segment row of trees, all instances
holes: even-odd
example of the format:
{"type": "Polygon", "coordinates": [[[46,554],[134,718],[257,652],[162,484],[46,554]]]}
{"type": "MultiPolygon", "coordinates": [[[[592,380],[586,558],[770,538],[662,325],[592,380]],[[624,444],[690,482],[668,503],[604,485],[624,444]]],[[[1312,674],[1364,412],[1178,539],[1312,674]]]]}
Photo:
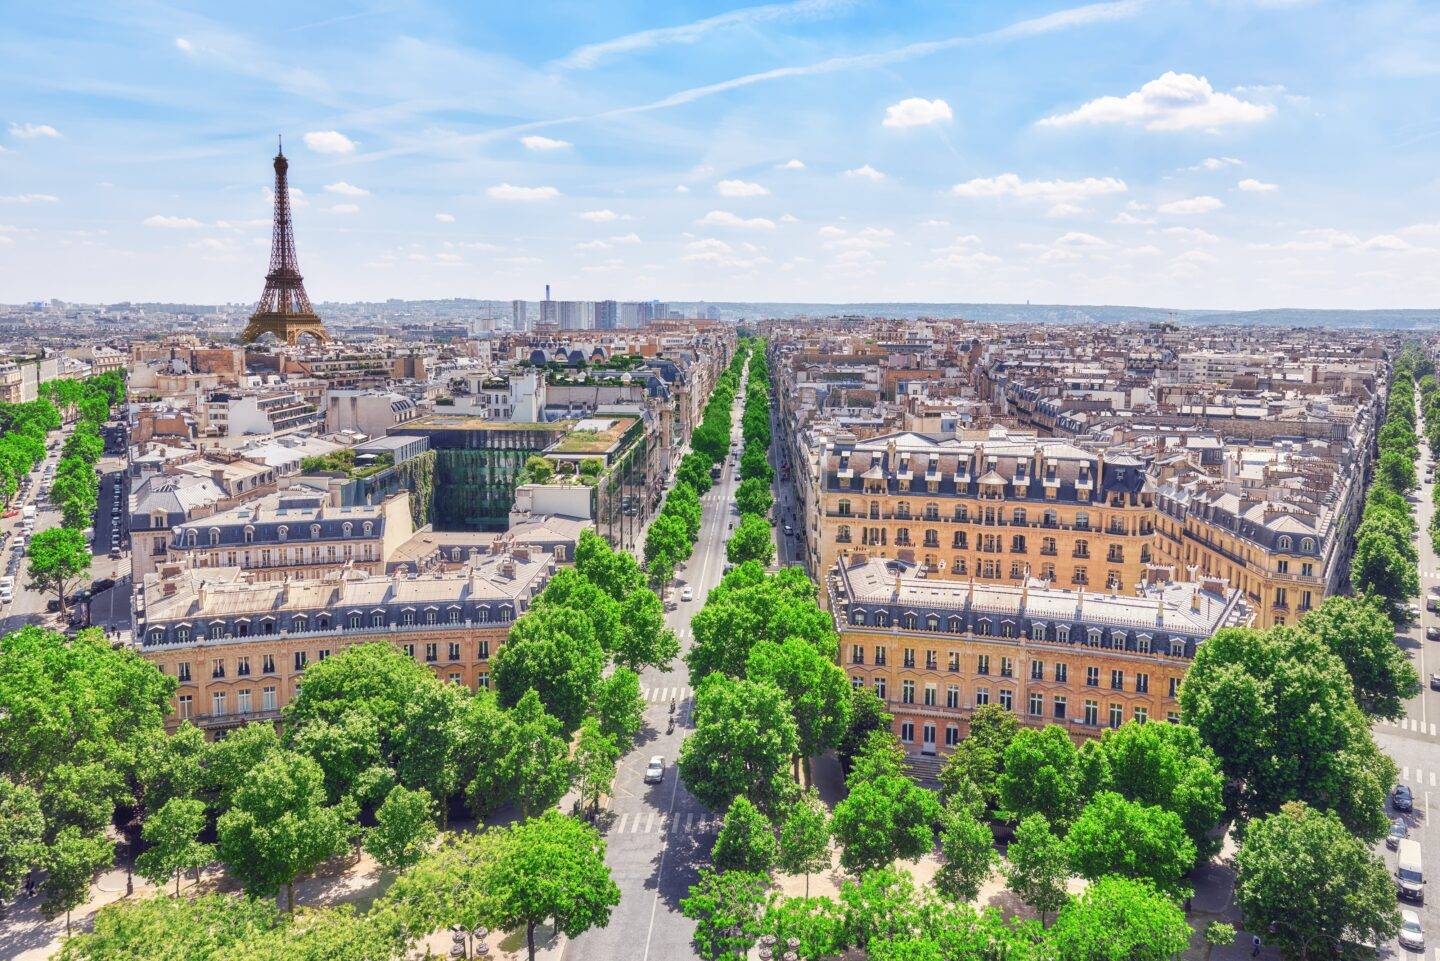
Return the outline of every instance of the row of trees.
{"type": "Polygon", "coordinates": [[[763,339],[752,343],[742,423],[744,448],[740,461],[741,483],[735,496],[741,519],[727,544],[727,558],[733,565],[753,560],[768,567],[775,557],[773,526],[768,517],[773,501],[772,491],[773,471],[767,459],[771,439],[770,416],[770,384],[768,360],[763,339]]]}
{"type": "Polygon", "coordinates": [[[1388,396],[1385,419],[1377,433],[1378,453],[1371,484],[1358,529],[1351,566],[1351,584],[1357,592],[1375,597],[1394,621],[1405,617],[1405,603],[1419,594],[1418,559],[1415,539],[1416,527],[1407,497],[1418,485],[1416,466],[1420,456],[1416,428],[1416,398],[1415,365],[1418,355],[1414,348],[1405,348],[1397,359],[1388,396]]]}
{"type": "MultiPolygon", "coordinates": [[[[1418,377],[1417,383],[1423,422],[1423,428],[1433,458],[1435,452],[1440,450],[1440,382],[1435,377],[1432,364],[1427,360],[1421,360],[1416,363],[1415,372],[1418,377]]],[[[1432,544],[1436,550],[1440,552],[1440,511],[1433,513],[1429,531],[1432,544]]],[[[1431,492],[1434,503],[1440,506],[1440,487],[1431,492]]]]}
{"type": "Polygon", "coordinates": [[[651,584],[662,589],[671,580],[678,565],[689,558],[699,534],[702,512],[699,498],[711,488],[711,468],[723,462],[728,450],[734,399],[749,350],[749,342],[742,340],[732,361],[719,378],[703,412],[701,423],[692,433],[691,450],[678,465],[675,481],[659,513],[648,528],[643,553],[651,584]]]}

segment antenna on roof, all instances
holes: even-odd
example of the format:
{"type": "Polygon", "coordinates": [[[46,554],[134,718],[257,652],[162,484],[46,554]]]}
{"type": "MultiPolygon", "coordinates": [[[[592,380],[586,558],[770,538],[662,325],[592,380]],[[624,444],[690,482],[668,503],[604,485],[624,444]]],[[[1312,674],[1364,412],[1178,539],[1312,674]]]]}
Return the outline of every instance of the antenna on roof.
{"type": "Polygon", "coordinates": [[[283,134],[277,134],[277,150],[278,154],[283,156],[283,134]]]}

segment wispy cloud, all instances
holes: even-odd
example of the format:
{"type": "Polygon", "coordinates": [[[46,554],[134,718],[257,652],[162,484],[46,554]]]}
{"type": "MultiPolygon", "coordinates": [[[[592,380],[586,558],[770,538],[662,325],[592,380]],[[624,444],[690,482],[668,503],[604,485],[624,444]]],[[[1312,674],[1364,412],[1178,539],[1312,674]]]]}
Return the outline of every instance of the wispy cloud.
{"type": "Polygon", "coordinates": [[[736,179],[719,181],[716,186],[717,193],[727,198],[740,198],[764,196],[769,195],[770,191],[761,184],[736,179]]]}
{"type": "Polygon", "coordinates": [[[0,195],[0,203],[17,204],[50,203],[57,203],[60,199],[53,195],[34,193],[11,195],[0,195]]]}
{"type": "Polygon", "coordinates": [[[521,138],[521,143],[527,149],[533,151],[549,151],[562,150],[573,146],[570,142],[538,135],[530,135],[521,138]]]}
{"type": "Polygon", "coordinates": [[[765,218],[742,218],[735,214],[727,211],[713,210],[695,222],[700,226],[719,226],[739,229],[760,230],[774,230],[776,226],[774,222],[765,218]]]}
{"type": "Polygon", "coordinates": [[[552,199],[560,196],[560,191],[552,186],[529,187],[512,185],[508,183],[504,183],[487,188],[486,193],[490,198],[511,201],[540,201],[552,199]]]}
{"type": "Polygon", "coordinates": [[[1015,173],[1005,173],[993,177],[973,179],[953,186],[950,192],[955,196],[971,198],[990,198],[1009,197],[1053,203],[1070,203],[1096,196],[1125,192],[1127,188],[1125,181],[1110,177],[1088,177],[1076,180],[1023,180],[1015,173]]]}
{"type": "Polygon", "coordinates": [[[57,138],[61,136],[59,132],[54,126],[47,124],[35,124],[26,122],[22,124],[12,122],[9,126],[9,132],[11,136],[22,139],[51,138],[57,138]]]}
{"type": "Polygon", "coordinates": [[[762,5],[732,11],[682,25],[644,30],[602,42],[578,47],[565,57],[555,62],[554,66],[561,69],[589,69],[610,58],[667,45],[694,44],[711,32],[732,27],[745,26],[767,22],[805,20],[821,18],[853,6],[856,0],[794,0],[794,2],[762,5]]]}
{"type": "Polygon", "coordinates": [[[204,226],[202,222],[194,218],[163,215],[152,215],[142,222],[144,226],[163,229],[196,229],[204,226]]]}

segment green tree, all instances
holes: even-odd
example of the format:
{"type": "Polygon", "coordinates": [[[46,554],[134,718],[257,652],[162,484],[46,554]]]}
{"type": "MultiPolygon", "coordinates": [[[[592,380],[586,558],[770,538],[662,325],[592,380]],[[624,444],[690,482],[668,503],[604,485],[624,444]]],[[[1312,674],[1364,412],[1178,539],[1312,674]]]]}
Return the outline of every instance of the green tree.
{"type": "Polygon", "coordinates": [[[936,876],[935,883],[938,890],[953,901],[966,902],[977,898],[980,888],[993,872],[998,861],[994,846],[994,838],[988,825],[979,820],[970,809],[962,805],[957,805],[945,811],[940,840],[940,845],[944,860],[936,876]]]}
{"type": "Polygon", "coordinates": [[[41,911],[48,920],[63,913],[66,918],[66,934],[71,932],[71,911],[88,900],[92,883],[97,874],[111,866],[114,856],[114,843],[101,833],[91,832],[72,826],[61,828],[52,844],[47,848],[44,865],[48,873],[43,881],[41,911]]]}
{"type": "Polygon", "coordinates": [[[772,527],[762,516],[755,514],[745,514],[727,542],[726,553],[728,559],[733,565],[753,560],[769,567],[775,556],[775,547],[772,527]]]}
{"type": "Polygon", "coordinates": [[[660,513],[651,523],[647,531],[642,553],[653,578],[660,586],[664,586],[676,564],[689,556],[691,548],[685,521],[673,514],[660,513]],[[656,578],[657,570],[662,570],[666,572],[664,577],[656,578]]]}
{"type": "Polygon", "coordinates": [[[877,730],[890,731],[893,725],[893,716],[886,710],[884,702],[869,688],[852,686],[851,695],[850,720],[837,748],[837,752],[843,768],[848,772],[856,755],[860,753],[871,733],[877,730]]]}
{"type": "Polygon", "coordinates": [[[514,797],[517,778],[516,769],[515,720],[511,712],[501,709],[492,691],[482,688],[466,699],[456,720],[457,736],[457,752],[455,760],[468,805],[479,819],[514,797]]]}
{"type": "MultiPolygon", "coordinates": [[[[934,795],[894,768],[894,761],[880,756],[879,750],[869,748],[858,759],[847,780],[848,794],[835,808],[832,823],[833,836],[841,846],[840,864],[855,873],[887,866],[897,859],[915,860],[931,849],[933,842],[933,825],[939,820],[941,808],[934,795]]],[[[883,744],[886,737],[894,739],[888,732],[872,735],[872,743],[883,744]]]]}
{"type": "Polygon", "coordinates": [[[1085,893],[1062,908],[1045,941],[1057,961],[1171,961],[1187,948],[1191,931],[1179,906],[1144,882],[1120,877],[1104,877],[1089,886],[1085,893]]]}
{"type": "Polygon", "coordinates": [[[173,734],[168,735],[161,729],[155,729],[135,741],[133,775],[135,794],[146,812],[153,812],[173,798],[198,796],[205,782],[205,764],[208,746],[202,731],[187,721],[182,721],[173,734]]]}
{"type": "Polygon", "coordinates": [[[779,644],[768,640],[760,641],[751,648],[745,675],[751,680],[775,684],[789,700],[796,723],[799,754],[806,760],[838,745],[849,724],[852,700],[849,677],[833,660],[823,656],[807,641],[792,637],[779,644]]]}
{"type": "Polygon", "coordinates": [[[14,783],[9,777],[0,774],[0,903],[13,898],[25,877],[33,867],[40,863],[44,854],[45,824],[38,797],[33,789],[26,785],[14,783]]]}
{"type": "Polygon", "coordinates": [[[366,831],[363,844],[366,851],[384,867],[393,869],[406,867],[417,862],[436,837],[437,831],[433,813],[434,801],[425,789],[411,790],[401,785],[395,785],[375,813],[376,824],[366,831]]]}
{"type": "Polygon", "coordinates": [[[644,576],[631,554],[625,551],[616,551],[601,537],[592,530],[587,529],[581,532],[575,551],[575,569],[607,593],[614,600],[621,601],[634,591],[644,590],[645,585],[644,576]]]}
{"type": "Polygon", "coordinates": [[[620,902],[620,893],[604,862],[605,844],[593,827],[549,809],[542,814],[509,829],[504,857],[495,861],[493,875],[498,926],[506,928],[525,926],[529,960],[535,961],[535,930],[538,924],[548,923],[572,940],[590,928],[607,926],[611,910],[620,902]]]}
{"type": "Polygon", "coordinates": [[[33,536],[27,549],[29,561],[28,570],[32,589],[55,594],[62,614],[66,611],[66,596],[90,570],[91,558],[82,531],[71,528],[62,527],[39,531],[33,536]]]}
{"type": "Polygon", "coordinates": [[[576,780],[580,793],[582,804],[589,806],[592,812],[598,812],[601,797],[610,791],[613,783],[620,751],[613,737],[603,731],[597,718],[590,716],[583,721],[578,735],[574,757],[576,780]]]}
{"type": "Polygon", "coordinates": [[[1034,813],[1044,814],[1051,824],[1064,828],[1078,812],[1080,803],[1078,751],[1067,733],[1057,725],[1048,725],[1043,728],[1025,728],[1015,733],[1003,754],[1003,770],[996,779],[997,796],[1004,818],[1017,822],[1034,813]]]}
{"type": "Polygon", "coordinates": [[[559,721],[547,713],[535,692],[530,689],[510,713],[514,725],[512,745],[506,768],[514,773],[516,796],[524,816],[533,817],[557,804],[573,783],[574,767],[569,755],[568,744],[562,736],[559,721]]]}
{"type": "Polygon", "coordinates": [[[1364,712],[1372,718],[1397,719],[1404,715],[1404,702],[1421,691],[1418,674],[1403,650],[1395,644],[1394,625],[1373,600],[1365,597],[1333,596],[1303,617],[1300,626],[1318,637],[1345,665],[1353,682],[1356,701],[1364,712]]]}
{"type": "Polygon", "coordinates": [[[142,837],[153,846],[141,854],[135,861],[136,872],[159,887],[173,877],[175,885],[175,897],[179,897],[182,872],[196,871],[215,860],[215,846],[198,841],[206,825],[205,804],[199,800],[177,797],[168,801],[147,818],[142,829],[142,837]]]}
{"type": "Polygon", "coordinates": [[[710,868],[702,868],[698,878],[680,904],[682,915],[696,923],[695,944],[702,957],[710,961],[720,961],[727,958],[742,958],[760,935],[768,882],[764,875],[736,871],[720,873],[710,868]]]}
{"type": "Polygon", "coordinates": [[[736,491],[735,498],[738,509],[742,515],[751,514],[761,516],[767,516],[773,504],[773,497],[768,483],[759,478],[752,478],[742,481],[736,491]]]}
{"type": "MultiPolygon", "coordinates": [[[[328,801],[333,804],[348,796],[354,796],[363,776],[373,768],[382,765],[381,735],[376,719],[360,709],[343,714],[337,721],[321,720],[287,729],[289,744],[292,749],[316,761],[323,773],[328,801]]],[[[372,800],[366,797],[358,797],[359,801],[372,800]]]]}
{"type": "Polygon", "coordinates": [[[248,724],[231,731],[223,738],[207,745],[204,760],[204,786],[214,798],[214,807],[223,812],[231,807],[234,793],[250,771],[269,755],[282,749],[275,727],[269,724],[248,724]]]}
{"type": "Polygon", "coordinates": [[[351,821],[339,807],[327,807],[321,768],[309,757],[279,750],[268,755],[246,774],[233,795],[232,807],[221,815],[217,823],[218,854],[250,895],[271,895],[285,888],[287,909],[294,911],[293,881],[326,859],[344,852],[351,821]]]}
{"type": "Polygon", "coordinates": [[[553,460],[537,455],[533,455],[526,460],[524,467],[524,472],[531,482],[537,484],[548,484],[553,480],[555,473],[555,464],[553,460]]]}
{"type": "Polygon", "coordinates": [[[618,641],[610,651],[614,664],[639,672],[644,666],[653,666],[662,671],[668,671],[673,660],[680,652],[679,642],[674,632],[665,626],[663,604],[655,593],[646,588],[640,588],[629,593],[619,604],[620,629],[618,641]]]}
{"type": "Polygon", "coordinates": [[[234,958],[238,947],[256,944],[288,930],[274,904],[224,893],[212,893],[194,899],[146,898],[117,901],[96,912],[91,930],[65,939],[58,956],[63,961],[115,961],[119,959],[203,959],[234,958]]]}
{"type": "Polygon", "coordinates": [[[1066,861],[1074,872],[1092,881],[1110,875],[1146,880],[1157,889],[1178,900],[1189,895],[1182,878],[1196,864],[1195,846],[1186,833],[1179,817],[1172,812],[1126,800],[1114,792],[1102,791],[1092,797],[1073,824],[1065,838],[1066,861]]]}
{"type": "Polygon", "coordinates": [[[1021,819],[1007,848],[1005,873],[1009,887],[1024,901],[1040,912],[1042,925],[1048,915],[1060,909],[1068,899],[1066,885],[1068,870],[1064,842],[1054,834],[1045,815],[1033,814],[1021,819]]]}
{"type": "Polygon", "coordinates": [[[1019,721],[1014,713],[997,704],[987,704],[977,707],[971,717],[968,736],[958,744],[943,766],[940,775],[942,799],[947,800],[963,790],[968,795],[973,788],[988,809],[994,809],[998,798],[997,780],[1002,769],[1005,751],[1020,728],[1019,721]]]}
{"type": "Polygon", "coordinates": [[[562,731],[569,733],[575,729],[593,701],[601,679],[606,656],[585,613],[562,607],[544,606],[530,610],[512,625],[509,638],[492,660],[492,672],[501,706],[512,707],[529,691],[534,690],[548,713],[560,722],[562,731]]]}
{"type": "Polygon", "coordinates": [[[796,726],[787,697],[773,684],[734,679],[717,674],[706,677],[695,691],[693,718],[696,730],[683,742],[678,764],[680,775],[693,795],[710,809],[723,809],[739,793],[750,798],[763,808],[773,810],[776,803],[783,800],[792,784],[785,770],[798,745],[796,726]]]}
{"type": "Polygon", "coordinates": [[[846,945],[868,951],[879,942],[913,935],[923,924],[927,906],[917,893],[913,880],[907,872],[891,868],[867,871],[856,880],[843,883],[839,893],[843,922],[843,941],[846,945]]]}
{"type": "Polygon", "coordinates": [[[614,739],[616,744],[623,749],[631,745],[643,725],[644,701],[640,694],[639,678],[635,671],[624,667],[616,667],[608,678],[602,680],[597,691],[593,709],[603,732],[614,739]]]}
{"type": "Polygon", "coordinates": [[[1391,450],[1382,452],[1376,463],[1376,483],[1383,483],[1392,488],[1403,493],[1413,491],[1417,485],[1417,477],[1414,459],[1404,451],[1391,450]]]}
{"type": "Polygon", "coordinates": [[[790,807],[781,825],[777,854],[777,865],[785,873],[805,875],[805,898],[809,898],[809,875],[828,869],[831,863],[830,844],[830,828],[827,810],[812,787],[790,807]]]}
{"type": "Polygon", "coordinates": [[[768,874],[779,855],[772,822],[743,795],[736,798],[726,813],[723,824],[712,849],[711,858],[717,870],[768,874]]]}
{"type": "Polygon", "coordinates": [[[1351,565],[1351,583],[1357,591],[1374,595],[1382,601],[1388,615],[1394,618],[1400,616],[1402,603],[1419,594],[1418,572],[1415,566],[1389,536],[1376,532],[1368,532],[1357,539],[1351,565]]]}
{"type": "Polygon", "coordinates": [[[1266,939],[1279,945],[1285,958],[1304,958],[1309,947],[1321,947],[1329,954],[1329,946],[1344,938],[1382,945],[1397,934],[1399,921],[1392,881],[1383,861],[1331,814],[1318,811],[1300,802],[1286,803],[1279,812],[1249,823],[1236,859],[1235,898],[1247,930],[1269,932],[1266,939]]]}
{"type": "Polygon", "coordinates": [[[792,938],[799,942],[797,953],[802,958],[828,958],[841,956],[846,950],[843,939],[844,920],[840,905],[833,899],[826,897],[807,897],[778,897],[770,899],[760,923],[760,933],[773,936],[780,944],[788,944],[792,938]]]}

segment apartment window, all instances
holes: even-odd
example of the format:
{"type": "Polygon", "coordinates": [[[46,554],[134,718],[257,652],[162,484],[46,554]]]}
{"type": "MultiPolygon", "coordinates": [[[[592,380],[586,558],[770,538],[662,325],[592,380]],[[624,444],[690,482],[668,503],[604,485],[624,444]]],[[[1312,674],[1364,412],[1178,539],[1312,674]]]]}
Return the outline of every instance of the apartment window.
{"type": "Polygon", "coordinates": [[[864,649],[863,645],[857,644],[852,644],[851,661],[853,665],[862,665],[865,663],[864,654],[864,649]]]}
{"type": "Polygon", "coordinates": [[[225,663],[223,659],[217,658],[212,660],[212,678],[221,679],[226,676],[225,663]]]}
{"type": "Polygon", "coordinates": [[[241,656],[237,658],[237,676],[249,676],[251,672],[249,658],[248,656],[241,656]]]}
{"type": "Polygon", "coordinates": [[[1032,692],[1029,696],[1029,714],[1038,717],[1043,715],[1043,704],[1044,700],[1043,695],[1037,692],[1032,692]]]}
{"type": "Polygon", "coordinates": [[[1110,688],[1113,690],[1124,690],[1124,674],[1123,670],[1113,669],[1110,673],[1110,688]]]}
{"type": "Polygon", "coordinates": [[[957,709],[959,706],[959,687],[956,685],[948,685],[946,691],[946,707],[950,709],[957,709]]]}
{"type": "Polygon", "coordinates": [[[1180,684],[1180,679],[1177,677],[1170,677],[1168,680],[1168,696],[1172,699],[1178,697],[1178,692],[1180,684]]]}
{"type": "Polygon", "coordinates": [[[1002,707],[1007,711],[1013,710],[1013,704],[1014,692],[1009,689],[1001,689],[999,692],[999,700],[1002,707]]]}
{"type": "Polygon", "coordinates": [[[434,662],[438,660],[438,644],[434,642],[430,642],[425,645],[425,660],[428,662],[434,662]]]}
{"type": "Polygon", "coordinates": [[[402,612],[402,625],[413,625],[415,616],[413,611],[405,610],[407,611],[402,612]]]}
{"type": "Polygon", "coordinates": [[[372,614],[371,619],[371,627],[382,627],[385,623],[385,614],[378,612],[372,614]]]}
{"type": "Polygon", "coordinates": [[[307,653],[304,651],[296,651],[294,654],[294,671],[301,671],[305,668],[307,661],[307,653]]]}
{"type": "Polygon", "coordinates": [[[925,706],[932,707],[936,706],[937,701],[935,684],[926,684],[923,690],[923,703],[925,706]]]}
{"type": "Polygon", "coordinates": [[[252,693],[250,689],[242,689],[237,692],[237,711],[241,714],[248,714],[252,713],[252,693]]]}
{"type": "Polygon", "coordinates": [[[1277,572],[1281,574],[1289,574],[1289,561],[1286,559],[1280,559],[1277,563],[1277,572]]]}
{"type": "Polygon", "coordinates": [[[950,672],[958,672],[960,669],[960,656],[958,652],[949,652],[947,659],[947,667],[950,672]]]}
{"type": "Polygon", "coordinates": [[[1055,696],[1052,701],[1052,705],[1053,717],[1057,720],[1064,720],[1066,716],[1067,706],[1067,698],[1063,696],[1055,696]]]}
{"type": "Polygon", "coordinates": [[[1056,682],[1064,683],[1068,682],[1068,664],[1061,662],[1056,662],[1054,670],[1054,678],[1056,682]]]}
{"type": "Polygon", "coordinates": [[[273,654],[264,654],[262,657],[262,673],[267,674],[275,674],[275,662],[273,654]]]}
{"type": "Polygon", "coordinates": [[[1013,659],[1009,657],[1001,657],[1000,662],[1000,676],[1005,677],[1013,677],[1013,659]]]}
{"type": "Polygon", "coordinates": [[[1309,577],[1314,576],[1314,565],[1310,562],[1302,562],[1301,571],[1302,576],[1309,577]]]}
{"type": "Polygon", "coordinates": [[[955,747],[959,742],[959,730],[957,726],[953,725],[947,725],[945,732],[945,743],[947,747],[955,747]]]}
{"type": "Polygon", "coordinates": [[[915,685],[912,680],[904,680],[902,683],[902,693],[901,702],[904,704],[914,704],[915,685]]]}
{"type": "Polygon", "coordinates": [[[1137,673],[1135,679],[1135,689],[1137,693],[1148,693],[1148,673],[1137,673]]]}
{"type": "Polygon", "coordinates": [[[925,665],[926,669],[933,671],[938,669],[938,663],[937,652],[933,650],[926,650],[925,665]]]}
{"type": "Polygon", "coordinates": [[[1148,721],[1148,708],[1141,706],[1136,706],[1133,710],[1132,717],[1138,723],[1143,724],[1148,721]]]}
{"type": "Polygon", "coordinates": [[[189,662],[179,662],[177,665],[177,680],[182,683],[190,682],[192,678],[191,673],[191,666],[189,662]]]}
{"type": "Polygon", "coordinates": [[[1180,723],[1180,715],[1176,712],[1167,712],[1167,722],[1171,724],[1176,724],[1180,723]]]}
{"type": "Polygon", "coordinates": [[[1084,700],[1083,711],[1083,723],[1090,726],[1094,726],[1098,725],[1098,702],[1091,699],[1084,700]]]}
{"type": "Polygon", "coordinates": [[[1085,685],[1091,687],[1098,687],[1099,683],[1099,668],[1095,666],[1086,666],[1086,676],[1085,685]]]}
{"type": "Polygon", "coordinates": [[[914,649],[908,648],[904,648],[902,657],[903,663],[903,667],[908,668],[914,668],[916,662],[914,649]]]}
{"type": "Polygon", "coordinates": [[[276,686],[270,685],[262,687],[262,711],[269,712],[277,710],[276,690],[276,686]]]}
{"type": "Polygon", "coordinates": [[[862,677],[858,675],[851,677],[851,681],[852,689],[858,690],[862,688],[864,681],[862,677]]]}
{"type": "Polygon", "coordinates": [[[449,623],[458,624],[461,618],[461,611],[457,608],[452,608],[447,613],[447,619],[449,623]]]}
{"type": "Polygon", "coordinates": [[[482,660],[488,659],[490,655],[490,644],[488,640],[480,640],[478,644],[478,657],[482,660]]]}
{"type": "Polygon", "coordinates": [[[178,696],[178,715],[180,719],[187,719],[192,716],[193,708],[193,696],[189,694],[183,694],[178,696]]]}
{"type": "Polygon", "coordinates": [[[215,716],[223,716],[227,714],[226,695],[224,692],[214,692],[212,695],[212,704],[211,713],[215,716]]]}
{"type": "Polygon", "coordinates": [[[1033,680],[1044,680],[1044,665],[1043,661],[1035,660],[1030,661],[1030,678],[1033,680]]]}
{"type": "Polygon", "coordinates": [[[459,661],[461,656],[460,645],[458,642],[451,642],[448,646],[448,659],[451,661],[459,661]]]}
{"type": "Polygon", "coordinates": [[[914,739],[914,726],[913,722],[906,721],[901,723],[901,731],[900,738],[902,742],[909,743],[913,743],[914,739]]]}
{"type": "Polygon", "coordinates": [[[989,655],[978,655],[977,660],[977,673],[983,675],[988,675],[990,672],[990,660],[989,655]]]}
{"type": "Polygon", "coordinates": [[[887,689],[886,679],[882,677],[876,677],[874,683],[874,687],[876,695],[880,700],[885,701],[887,689]]]}
{"type": "Polygon", "coordinates": [[[989,694],[989,689],[984,687],[976,688],[976,707],[981,706],[989,703],[990,699],[989,694]]]}
{"type": "Polygon", "coordinates": [[[1112,728],[1118,728],[1123,722],[1123,705],[1118,703],[1111,703],[1109,706],[1109,726],[1112,728]]]}
{"type": "Polygon", "coordinates": [[[877,666],[885,666],[887,662],[887,649],[877,645],[874,650],[874,664],[877,666]]]}
{"type": "Polygon", "coordinates": [[[407,657],[413,658],[415,655],[415,647],[414,643],[407,643],[401,646],[407,657]]]}
{"type": "Polygon", "coordinates": [[[330,649],[320,649],[316,658],[320,661],[326,660],[331,654],[330,649]]]}

